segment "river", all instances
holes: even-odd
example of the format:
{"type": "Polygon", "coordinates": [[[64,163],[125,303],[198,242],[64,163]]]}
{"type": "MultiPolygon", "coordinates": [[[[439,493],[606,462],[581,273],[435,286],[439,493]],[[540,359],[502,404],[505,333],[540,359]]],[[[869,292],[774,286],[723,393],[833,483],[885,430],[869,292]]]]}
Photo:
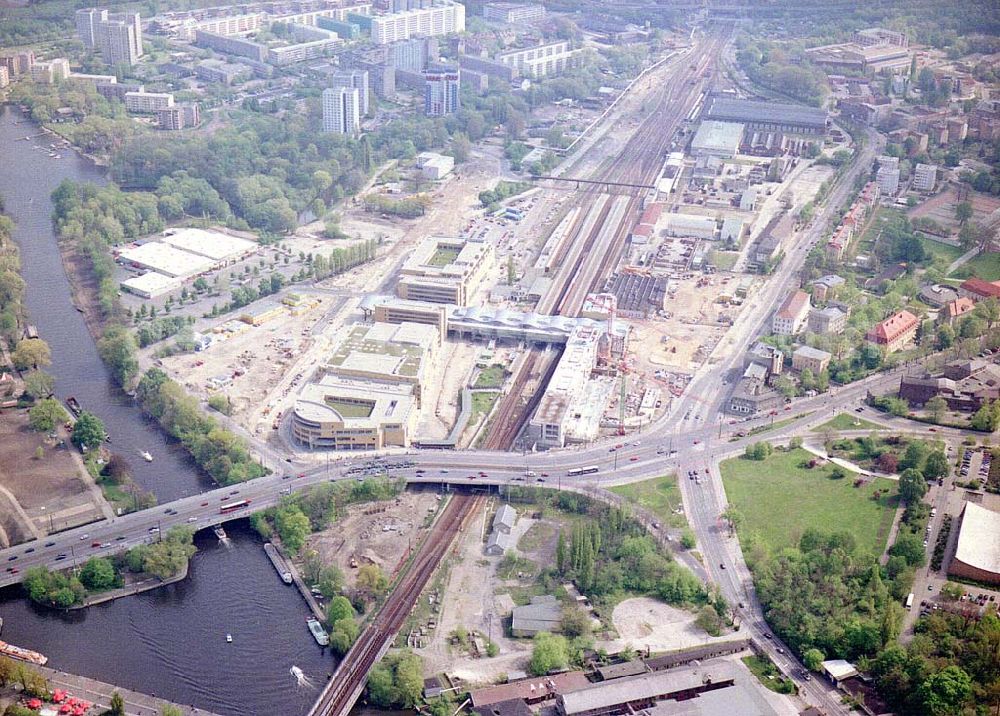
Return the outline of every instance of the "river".
{"type": "MultiPolygon", "coordinates": [[[[231,523],[232,547],[222,547],[210,532],[200,533],[188,580],[168,587],[67,615],[29,605],[19,587],[0,591],[0,617],[4,618],[3,639],[47,654],[50,666],[225,714],[294,714],[306,712],[317,690],[297,686],[288,669],[295,664],[317,685],[322,685],[336,663],[328,653],[322,653],[305,627],[307,608],[295,589],[281,583],[262,550],[259,538],[243,524],[231,523]],[[225,643],[226,632],[233,634],[233,644],[225,643]]],[[[112,448],[127,457],[137,483],[165,502],[209,488],[212,484],[181,448],[141,414],[133,401],[113,384],[80,313],[74,310],[51,222],[51,193],[63,179],[105,183],[103,170],[73,151],[60,149],[58,160],[33,147],[54,141],[13,107],[1,106],[0,115],[0,190],[15,226],[14,239],[19,244],[29,318],[51,347],[53,363],[47,370],[55,377],[58,397],[73,396],[103,420],[113,438],[112,448]],[[155,459],[147,464],[137,454],[146,449],[155,459]]]]}

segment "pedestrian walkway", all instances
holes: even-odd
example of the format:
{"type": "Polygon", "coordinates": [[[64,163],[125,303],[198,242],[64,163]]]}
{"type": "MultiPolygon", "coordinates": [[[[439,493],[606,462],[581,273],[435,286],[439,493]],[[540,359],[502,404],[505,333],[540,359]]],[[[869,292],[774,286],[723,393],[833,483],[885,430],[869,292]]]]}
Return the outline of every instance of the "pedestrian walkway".
{"type": "Polygon", "coordinates": [[[165,705],[174,705],[185,716],[217,716],[211,712],[188,705],[177,704],[145,694],[121,688],[85,677],[69,674],[44,667],[32,667],[44,676],[48,681],[49,687],[67,690],[72,696],[91,701],[105,708],[109,707],[112,694],[116,691],[123,697],[127,716],[160,716],[165,705]]]}

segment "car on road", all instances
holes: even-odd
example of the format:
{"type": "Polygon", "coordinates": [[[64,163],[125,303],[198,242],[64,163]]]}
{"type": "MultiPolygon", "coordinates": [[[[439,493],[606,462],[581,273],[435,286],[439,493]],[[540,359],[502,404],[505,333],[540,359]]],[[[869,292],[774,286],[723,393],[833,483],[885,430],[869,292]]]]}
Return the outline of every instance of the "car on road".
{"type": "Polygon", "coordinates": [[[120,535],[115,538],[115,541],[123,541],[127,538],[123,535],[120,535]]]}
{"type": "Polygon", "coordinates": [[[99,541],[93,541],[91,545],[92,548],[100,548],[103,544],[99,541]]]}
{"type": "Polygon", "coordinates": [[[152,527],[150,528],[149,528],[148,532],[152,534],[159,533],[160,529],[157,527],[152,527]]]}
{"type": "Polygon", "coordinates": [[[629,458],[631,462],[635,462],[639,460],[639,457],[637,456],[633,456],[629,458]]]}
{"type": "Polygon", "coordinates": [[[693,442],[694,445],[696,445],[700,444],[700,440],[698,439],[694,439],[693,442]]]}
{"type": "Polygon", "coordinates": [[[198,518],[196,517],[189,517],[187,520],[188,523],[192,523],[196,522],[198,518]]]}
{"type": "Polygon", "coordinates": [[[724,563],[720,563],[719,565],[720,569],[726,569],[726,567],[724,563]]]}
{"type": "Polygon", "coordinates": [[[46,542],[44,546],[47,547],[55,546],[56,543],[53,541],[49,541],[51,542],[46,542]]]}
{"type": "Polygon", "coordinates": [[[549,477],[549,473],[545,472],[540,473],[541,477],[549,477]]]}
{"type": "Polygon", "coordinates": [[[32,547],[25,550],[25,554],[29,554],[34,552],[36,548],[32,547]]]}
{"type": "Polygon", "coordinates": [[[67,558],[67,554],[60,554],[55,557],[55,561],[61,561],[67,558]]]}
{"type": "Polygon", "coordinates": [[[17,555],[13,555],[9,557],[8,556],[8,561],[13,561],[17,559],[18,558],[17,555]]]}
{"type": "Polygon", "coordinates": [[[447,474],[450,472],[446,469],[441,469],[440,472],[442,474],[447,474]]]}
{"type": "Polygon", "coordinates": [[[205,507],[209,505],[209,503],[210,502],[206,501],[201,503],[200,504],[201,507],[205,507]]]}

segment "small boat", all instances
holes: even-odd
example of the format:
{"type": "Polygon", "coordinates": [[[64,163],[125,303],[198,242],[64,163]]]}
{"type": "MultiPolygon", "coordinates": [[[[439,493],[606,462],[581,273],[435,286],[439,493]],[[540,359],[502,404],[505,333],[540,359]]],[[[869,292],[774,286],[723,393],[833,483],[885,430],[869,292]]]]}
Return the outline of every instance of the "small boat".
{"type": "Polygon", "coordinates": [[[227,542],[228,538],[222,526],[220,525],[214,525],[213,528],[213,532],[218,539],[222,542],[227,542]]]}
{"type": "Polygon", "coordinates": [[[319,621],[313,617],[309,617],[306,621],[307,625],[315,640],[320,646],[327,646],[329,643],[329,636],[323,628],[319,621]]]}
{"type": "Polygon", "coordinates": [[[66,400],[67,406],[71,412],[75,417],[79,417],[82,411],[80,404],[74,396],[69,396],[66,400]]]}
{"type": "Polygon", "coordinates": [[[227,632],[226,637],[226,641],[227,643],[231,643],[233,642],[233,638],[231,634],[227,632]]]}
{"type": "Polygon", "coordinates": [[[144,451],[140,453],[142,458],[147,462],[152,462],[153,458],[151,454],[147,451],[144,451]]]}

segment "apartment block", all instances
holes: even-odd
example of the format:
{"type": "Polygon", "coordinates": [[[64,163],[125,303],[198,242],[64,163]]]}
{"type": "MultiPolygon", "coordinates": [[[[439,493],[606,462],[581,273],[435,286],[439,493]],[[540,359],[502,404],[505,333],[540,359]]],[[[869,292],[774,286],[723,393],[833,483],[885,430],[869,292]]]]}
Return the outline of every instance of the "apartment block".
{"type": "Polygon", "coordinates": [[[328,132],[351,135],[357,135],[360,131],[360,106],[361,102],[359,89],[350,87],[337,87],[324,90],[322,97],[323,113],[323,131],[328,132]]]}
{"type": "Polygon", "coordinates": [[[937,166],[928,164],[918,163],[914,169],[913,180],[912,184],[913,188],[919,191],[933,191],[936,182],[937,172],[937,166]]]}
{"type": "Polygon", "coordinates": [[[488,21],[513,24],[537,22],[545,19],[546,13],[544,6],[539,4],[526,4],[507,2],[493,2],[483,5],[483,18],[488,21]]]}
{"type": "Polygon", "coordinates": [[[772,333],[778,335],[795,335],[803,329],[811,309],[810,295],[803,290],[796,290],[787,297],[785,301],[772,318],[772,333]]]}
{"type": "Polygon", "coordinates": [[[183,105],[175,105],[165,109],[161,109],[156,111],[159,129],[171,131],[175,131],[195,127],[200,123],[200,112],[199,105],[195,104],[185,104],[183,105]]]}
{"type": "Polygon", "coordinates": [[[538,78],[560,74],[573,65],[574,58],[581,51],[570,49],[568,41],[560,41],[527,48],[498,53],[494,59],[501,64],[516,69],[518,75],[533,78],[538,78]]]}
{"type": "Polygon", "coordinates": [[[356,89],[358,93],[359,111],[362,116],[366,116],[369,111],[369,77],[367,71],[359,69],[353,70],[345,70],[334,73],[331,78],[333,88],[349,88],[356,89]]]}
{"type": "Polygon", "coordinates": [[[371,17],[371,39],[376,44],[386,44],[415,37],[438,36],[465,31],[465,5],[449,0],[438,0],[429,7],[419,8],[378,16],[371,17]]]}
{"type": "Polygon", "coordinates": [[[425,99],[425,115],[430,116],[443,116],[457,112],[460,107],[460,72],[458,66],[432,65],[423,71],[425,99]]]}
{"type": "Polygon", "coordinates": [[[174,106],[174,96],[170,93],[151,93],[140,90],[141,91],[125,92],[124,99],[127,111],[139,113],[153,113],[159,110],[166,109],[174,106]]]}

